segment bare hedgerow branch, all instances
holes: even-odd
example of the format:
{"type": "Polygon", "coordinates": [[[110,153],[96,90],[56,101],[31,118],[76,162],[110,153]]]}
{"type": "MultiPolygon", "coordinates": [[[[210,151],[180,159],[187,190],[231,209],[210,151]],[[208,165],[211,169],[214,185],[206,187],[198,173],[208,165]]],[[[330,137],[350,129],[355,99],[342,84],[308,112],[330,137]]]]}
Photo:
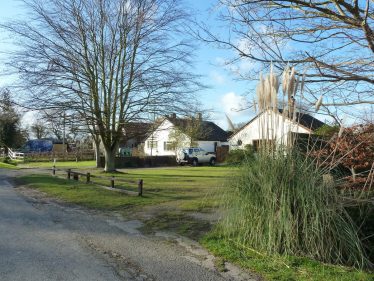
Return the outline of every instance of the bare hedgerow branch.
{"type": "MultiPolygon", "coordinates": [[[[258,78],[259,69],[267,69],[271,63],[281,73],[288,63],[298,70],[295,76],[301,76],[306,69],[306,77],[305,82],[315,91],[322,91],[327,106],[341,106],[366,103],[374,104],[374,10],[372,1],[357,1],[343,0],[335,1],[283,0],[279,1],[271,0],[219,0],[220,13],[219,18],[225,24],[230,32],[218,34],[213,33],[206,24],[200,24],[201,28],[197,35],[200,39],[224,49],[234,50],[236,56],[230,61],[235,63],[239,60],[248,60],[256,63],[260,66],[245,73],[240,73],[242,79],[251,80],[258,78]],[[330,91],[325,91],[328,86],[330,91]]],[[[311,103],[315,102],[310,95],[311,103]]]]}

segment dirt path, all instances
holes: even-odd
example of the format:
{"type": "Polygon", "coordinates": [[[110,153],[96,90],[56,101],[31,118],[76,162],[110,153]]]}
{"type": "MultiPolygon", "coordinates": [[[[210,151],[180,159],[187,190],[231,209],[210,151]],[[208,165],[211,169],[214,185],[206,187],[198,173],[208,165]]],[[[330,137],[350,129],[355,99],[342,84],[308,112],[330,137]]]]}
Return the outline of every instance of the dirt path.
{"type": "Polygon", "coordinates": [[[65,204],[49,198],[37,191],[22,187],[13,188],[11,184],[11,177],[25,171],[0,171],[0,254],[0,280],[160,280],[164,281],[171,280],[254,280],[252,276],[227,263],[227,272],[219,272],[214,265],[214,258],[196,242],[184,237],[171,233],[157,232],[153,234],[145,234],[140,231],[143,225],[142,221],[132,218],[123,218],[120,214],[110,213],[103,213],[65,204]]]}

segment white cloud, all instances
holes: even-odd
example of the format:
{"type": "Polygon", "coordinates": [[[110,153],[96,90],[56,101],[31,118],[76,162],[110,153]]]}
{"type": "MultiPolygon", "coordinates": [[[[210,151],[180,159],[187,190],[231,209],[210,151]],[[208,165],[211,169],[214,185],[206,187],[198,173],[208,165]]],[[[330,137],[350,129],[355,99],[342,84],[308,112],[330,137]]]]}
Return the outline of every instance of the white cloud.
{"type": "Polygon", "coordinates": [[[221,103],[223,111],[230,116],[235,117],[243,116],[244,115],[248,115],[248,103],[244,96],[237,95],[237,94],[233,92],[229,92],[224,95],[221,99],[221,103]]]}
{"type": "Polygon", "coordinates": [[[241,52],[246,53],[250,52],[252,50],[252,46],[250,42],[247,38],[242,38],[238,40],[236,46],[237,44],[237,47],[241,52]]]}
{"type": "Polygon", "coordinates": [[[221,74],[216,71],[212,71],[210,74],[210,78],[217,84],[221,85],[225,84],[226,80],[225,76],[221,74]]]}
{"type": "Polygon", "coordinates": [[[21,121],[22,126],[25,127],[30,126],[36,121],[37,117],[37,112],[35,111],[28,111],[22,116],[21,121]]]}
{"type": "Polygon", "coordinates": [[[226,65],[227,61],[225,58],[221,57],[216,57],[215,59],[215,63],[222,67],[226,65]]]}
{"type": "Polygon", "coordinates": [[[258,63],[254,62],[247,58],[243,57],[240,58],[240,60],[233,62],[229,60],[225,59],[221,57],[216,57],[215,59],[215,63],[219,66],[235,75],[244,75],[248,72],[258,67],[258,63]]]}

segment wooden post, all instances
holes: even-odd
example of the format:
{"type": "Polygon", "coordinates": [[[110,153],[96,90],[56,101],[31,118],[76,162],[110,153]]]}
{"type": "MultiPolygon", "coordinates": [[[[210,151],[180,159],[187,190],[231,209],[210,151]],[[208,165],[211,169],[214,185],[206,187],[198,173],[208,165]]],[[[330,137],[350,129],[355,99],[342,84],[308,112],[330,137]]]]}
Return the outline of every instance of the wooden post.
{"type": "Polygon", "coordinates": [[[142,196],[143,192],[143,181],[141,178],[138,182],[138,196],[142,196]]]}
{"type": "Polygon", "coordinates": [[[55,176],[56,174],[56,169],[55,165],[53,165],[52,170],[52,175],[55,176]]]}
{"type": "Polygon", "coordinates": [[[86,176],[86,183],[89,183],[90,181],[90,173],[87,173],[86,176]]]}
{"type": "Polygon", "coordinates": [[[77,181],[79,180],[79,174],[75,172],[74,174],[73,172],[73,179],[77,181]]]}
{"type": "Polygon", "coordinates": [[[112,176],[111,181],[111,188],[114,188],[115,187],[114,182],[114,176],[112,176]]]}
{"type": "Polygon", "coordinates": [[[71,169],[68,169],[67,172],[67,179],[69,179],[70,181],[71,175],[71,169]]]}

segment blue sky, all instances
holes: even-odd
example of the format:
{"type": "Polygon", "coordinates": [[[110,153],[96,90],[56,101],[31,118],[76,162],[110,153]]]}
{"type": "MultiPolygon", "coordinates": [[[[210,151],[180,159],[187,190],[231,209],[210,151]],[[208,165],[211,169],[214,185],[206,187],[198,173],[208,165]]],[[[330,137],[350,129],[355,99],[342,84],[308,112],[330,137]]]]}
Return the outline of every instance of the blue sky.
{"type": "MultiPolygon", "coordinates": [[[[231,51],[219,50],[203,44],[199,44],[199,48],[196,50],[195,57],[196,64],[194,69],[203,76],[203,82],[209,86],[209,88],[199,92],[200,100],[204,107],[215,110],[210,115],[212,120],[224,128],[227,128],[225,113],[228,114],[234,123],[247,121],[255,114],[248,110],[238,112],[235,110],[245,105],[245,100],[241,97],[252,90],[255,83],[237,81],[234,74],[221,64],[232,55],[231,51]]],[[[210,12],[216,0],[206,0],[202,1],[194,0],[185,0],[186,4],[193,9],[198,20],[202,21],[213,28],[213,31],[219,31],[219,23],[215,21],[215,15],[210,12]]],[[[2,0],[0,6],[0,20],[4,21],[21,17],[27,17],[27,13],[21,9],[20,3],[16,0],[2,0]]],[[[0,34],[0,69],[4,71],[4,60],[6,57],[5,51],[13,47],[6,43],[6,34],[0,34]]],[[[11,78],[0,76],[0,87],[11,86],[12,82],[11,78]]],[[[238,64],[238,67],[243,70],[253,66],[248,62],[243,61],[238,64]]],[[[27,119],[29,119],[29,113],[27,119]]]]}

